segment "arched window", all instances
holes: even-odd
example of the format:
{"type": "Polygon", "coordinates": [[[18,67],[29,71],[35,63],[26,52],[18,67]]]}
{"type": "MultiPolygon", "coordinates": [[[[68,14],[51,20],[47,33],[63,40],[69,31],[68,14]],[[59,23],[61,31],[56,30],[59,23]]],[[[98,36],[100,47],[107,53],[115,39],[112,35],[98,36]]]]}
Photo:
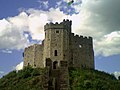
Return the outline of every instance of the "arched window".
{"type": "Polygon", "coordinates": [[[57,56],[57,50],[54,51],[54,56],[57,56]]]}
{"type": "Polygon", "coordinates": [[[56,69],[58,65],[58,63],[59,62],[55,61],[53,63],[53,69],[56,69]]]}

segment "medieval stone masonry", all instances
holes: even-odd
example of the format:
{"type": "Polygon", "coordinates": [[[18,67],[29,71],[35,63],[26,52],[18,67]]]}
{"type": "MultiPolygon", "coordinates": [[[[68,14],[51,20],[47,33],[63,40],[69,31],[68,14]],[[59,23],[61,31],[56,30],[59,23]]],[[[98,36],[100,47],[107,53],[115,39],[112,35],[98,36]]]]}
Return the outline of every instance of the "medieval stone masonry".
{"type": "Polygon", "coordinates": [[[54,85],[49,86],[49,88],[51,87],[52,89],[46,89],[47,90],[68,90],[69,81],[68,79],[68,75],[67,70],[68,72],[68,67],[85,68],[89,68],[94,69],[94,55],[93,46],[92,37],[85,37],[77,35],[73,35],[75,34],[71,32],[71,29],[72,21],[67,20],[63,20],[63,22],[59,23],[56,22],[55,24],[51,23],[48,24],[48,22],[44,27],[45,35],[45,39],[43,40],[41,45],[37,44],[35,44],[24,49],[24,66],[32,66],[33,68],[40,67],[40,68],[49,67],[49,70],[52,72],[50,76],[53,76],[52,80],[48,81],[54,83],[55,82],[56,84],[54,85]],[[59,77],[58,79],[58,72],[59,73],[59,77]],[[55,85],[56,85],[58,86],[56,87],[55,85]],[[63,79],[59,79],[61,78],[63,79]]]}

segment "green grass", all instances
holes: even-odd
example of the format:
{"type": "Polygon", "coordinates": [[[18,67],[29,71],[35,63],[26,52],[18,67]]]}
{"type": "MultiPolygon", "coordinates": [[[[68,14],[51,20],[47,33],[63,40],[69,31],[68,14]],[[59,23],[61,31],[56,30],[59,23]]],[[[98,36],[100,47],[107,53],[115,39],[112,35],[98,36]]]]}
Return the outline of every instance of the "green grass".
{"type": "Polygon", "coordinates": [[[95,70],[85,69],[84,70],[82,69],[69,68],[70,82],[69,80],[70,84],[70,90],[120,90],[120,81],[115,78],[114,76],[107,73],[95,70]]]}
{"type": "Polygon", "coordinates": [[[2,78],[0,80],[0,90],[40,90],[44,89],[42,87],[42,79],[44,75],[45,69],[42,69],[38,68],[34,69],[30,67],[25,67],[27,68],[23,68],[25,69],[18,72],[14,71],[13,71],[8,74],[2,78]]]}

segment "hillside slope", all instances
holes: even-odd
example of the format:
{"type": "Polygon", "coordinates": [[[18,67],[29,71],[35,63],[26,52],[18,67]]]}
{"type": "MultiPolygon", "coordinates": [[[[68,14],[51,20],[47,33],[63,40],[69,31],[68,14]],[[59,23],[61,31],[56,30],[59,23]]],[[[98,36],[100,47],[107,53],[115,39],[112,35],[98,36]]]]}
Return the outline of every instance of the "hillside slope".
{"type": "MultiPolygon", "coordinates": [[[[81,69],[69,68],[69,74],[70,78],[69,76],[70,81],[69,79],[70,86],[70,90],[120,90],[120,81],[116,80],[114,76],[112,75],[110,75],[106,73],[95,70],[90,70],[86,69],[82,70],[81,69]]],[[[25,68],[23,68],[25,69],[18,72],[14,71],[13,71],[8,74],[2,78],[0,80],[0,90],[43,90],[43,83],[45,83],[45,81],[44,81],[46,77],[45,78],[45,73],[47,69],[45,68],[46,69],[41,69],[39,68],[33,69],[29,67],[25,68]]]]}
{"type": "Polygon", "coordinates": [[[38,68],[34,69],[30,67],[25,67],[27,68],[23,68],[25,69],[18,72],[14,71],[13,71],[8,74],[2,78],[0,80],[0,90],[42,90],[42,83],[43,83],[45,82],[41,79],[46,78],[44,77],[45,71],[47,69],[40,69],[38,68]]]}
{"type": "Polygon", "coordinates": [[[114,75],[111,75],[107,73],[96,70],[92,70],[86,69],[82,70],[84,69],[81,70],[81,69],[70,68],[69,70],[70,80],[70,89],[73,90],[120,90],[120,81],[115,79],[114,75]]]}

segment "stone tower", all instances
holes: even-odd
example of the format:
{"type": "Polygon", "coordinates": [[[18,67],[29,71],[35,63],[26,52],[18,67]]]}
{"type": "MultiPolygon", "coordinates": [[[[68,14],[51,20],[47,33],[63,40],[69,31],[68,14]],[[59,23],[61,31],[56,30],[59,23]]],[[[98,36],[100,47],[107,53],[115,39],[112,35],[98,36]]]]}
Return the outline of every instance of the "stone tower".
{"type": "Polygon", "coordinates": [[[63,22],[62,21],[59,25],[58,23],[52,24],[54,23],[46,24],[44,27],[45,34],[44,47],[44,51],[43,58],[44,56],[43,60],[45,61],[46,58],[50,58],[53,62],[54,65],[56,63],[58,67],[59,65],[61,60],[62,61],[68,61],[69,59],[69,49],[70,51],[69,44],[69,40],[71,32],[71,26],[72,22],[68,20],[65,21],[64,19],[63,22]]]}

